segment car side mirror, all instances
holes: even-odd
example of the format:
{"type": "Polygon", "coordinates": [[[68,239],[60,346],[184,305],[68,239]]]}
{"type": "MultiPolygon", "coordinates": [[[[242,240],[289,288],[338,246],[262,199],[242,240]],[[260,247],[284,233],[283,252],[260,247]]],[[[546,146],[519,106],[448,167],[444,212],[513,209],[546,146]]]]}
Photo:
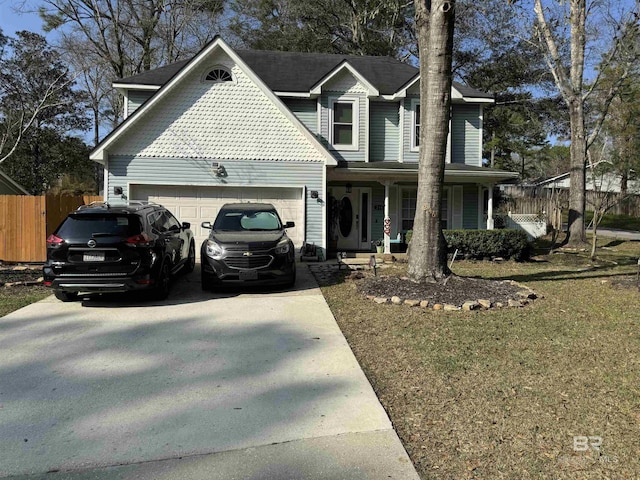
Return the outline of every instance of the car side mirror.
{"type": "Polygon", "coordinates": [[[192,225],[188,222],[183,222],[182,225],[182,229],[185,230],[190,228],[191,226],[192,225]]]}
{"type": "Polygon", "coordinates": [[[285,223],[285,227],[283,228],[291,228],[295,227],[295,222],[291,221],[289,221],[285,223]]]}
{"type": "Polygon", "coordinates": [[[202,222],[201,225],[202,228],[208,229],[212,229],[212,225],[211,222],[202,222]]]}

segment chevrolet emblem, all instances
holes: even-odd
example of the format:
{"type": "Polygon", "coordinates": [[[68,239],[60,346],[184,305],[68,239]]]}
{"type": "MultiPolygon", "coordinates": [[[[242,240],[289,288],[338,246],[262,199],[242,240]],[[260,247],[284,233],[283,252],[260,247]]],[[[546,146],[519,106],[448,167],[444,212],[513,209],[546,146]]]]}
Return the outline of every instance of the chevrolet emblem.
{"type": "Polygon", "coordinates": [[[243,255],[244,256],[248,257],[253,255],[253,253],[251,252],[244,252],[243,255]]]}

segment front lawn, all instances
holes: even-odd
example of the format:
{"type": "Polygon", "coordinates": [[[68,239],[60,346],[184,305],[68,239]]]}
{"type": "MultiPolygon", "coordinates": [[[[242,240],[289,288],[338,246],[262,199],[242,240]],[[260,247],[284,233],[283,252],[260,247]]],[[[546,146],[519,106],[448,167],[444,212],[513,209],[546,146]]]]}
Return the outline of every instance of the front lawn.
{"type": "Polygon", "coordinates": [[[30,304],[38,301],[52,294],[51,289],[41,286],[25,286],[3,287],[0,286],[0,317],[1,317],[30,304]]]}
{"type": "MultiPolygon", "coordinates": [[[[640,255],[640,243],[615,241],[599,250],[600,260],[593,265],[583,253],[562,253],[539,257],[528,263],[455,262],[454,269],[458,275],[517,280],[544,297],[525,307],[474,312],[446,312],[403,305],[378,305],[357,292],[352,280],[323,287],[324,294],[338,322],[391,419],[422,478],[507,478],[511,479],[540,478],[639,478],[640,470],[640,295],[635,284],[636,261],[640,255]]],[[[383,273],[402,275],[406,267],[399,265],[383,273]]]]}

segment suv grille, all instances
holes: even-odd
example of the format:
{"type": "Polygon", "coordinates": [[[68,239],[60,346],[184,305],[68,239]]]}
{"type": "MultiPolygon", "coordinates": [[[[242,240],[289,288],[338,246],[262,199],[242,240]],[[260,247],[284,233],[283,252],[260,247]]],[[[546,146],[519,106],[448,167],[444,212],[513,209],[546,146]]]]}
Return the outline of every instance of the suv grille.
{"type": "Polygon", "coordinates": [[[225,264],[230,268],[235,269],[255,269],[266,268],[271,264],[273,257],[269,255],[254,255],[248,256],[228,257],[224,259],[225,264]]]}

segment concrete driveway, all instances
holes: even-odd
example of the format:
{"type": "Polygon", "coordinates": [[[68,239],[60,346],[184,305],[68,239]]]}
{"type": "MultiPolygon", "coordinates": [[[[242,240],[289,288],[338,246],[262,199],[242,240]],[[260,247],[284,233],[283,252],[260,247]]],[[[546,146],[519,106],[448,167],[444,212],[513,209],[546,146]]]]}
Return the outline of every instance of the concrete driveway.
{"type": "Polygon", "coordinates": [[[64,304],[51,297],[0,319],[0,477],[63,479],[189,479],[418,478],[386,415],[352,353],[308,270],[302,265],[295,291],[214,294],[201,292],[198,271],[178,280],[168,301],[157,303],[112,297],[89,297],[81,302],[64,304]]]}

